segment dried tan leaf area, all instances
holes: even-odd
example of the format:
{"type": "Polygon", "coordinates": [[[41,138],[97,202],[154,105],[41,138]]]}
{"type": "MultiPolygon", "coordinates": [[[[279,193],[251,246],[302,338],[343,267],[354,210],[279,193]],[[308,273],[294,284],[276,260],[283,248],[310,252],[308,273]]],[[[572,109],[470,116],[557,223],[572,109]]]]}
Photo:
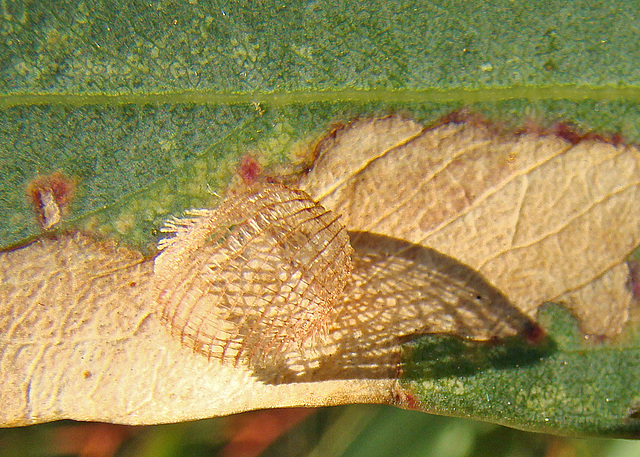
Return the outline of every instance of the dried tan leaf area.
{"type": "Polygon", "coordinates": [[[497,135],[486,126],[453,122],[427,129],[408,119],[389,118],[357,121],[337,131],[318,145],[318,157],[311,171],[301,179],[299,186],[324,206],[342,215],[342,221],[349,229],[386,235],[435,249],[454,258],[476,270],[500,290],[523,312],[533,318],[539,305],[549,301],[562,301],[573,310],[588,334],[616,335],[628,319],[631,295],[626,286],[628,270],[624,260],[640,242],[640,157],[636,146],[614,145],[592,139],[572,144],[557,136],[533,134],[497,135]]]}
{"type": "Polygon", "coordinates": [[[22,248],[0,254],[0,346],[1,424],[18,425],[64,418],[140,424],[186,420],[267,407],[394,401],[392,380],[397,376],[400,338],[424,331],[445,331],[480,339],[517,333],[530,322],[473,271],[432,250],[398,240],[362,233],[351,233],[352,251],[345,231],[336,221],[337,216],[311,201],[306,194],[278,185],[267,185],[230,198],[217,209],[194,212],[191,218],[174,220],[167,227],[174,235],[161,242],[162,251],[155,259],[144,260],[139,253],[79,235],[40,240],[22,248]],[[316,324],[327,328],[314,334],[309,344],[294,344],[269,352],[264,340],[280,344],[299,335],[303,340],[316,324]],[[160,321],[173,326],[167,310],[186,310],[185,320],[170,333],[160,321]],[[236,304],[202,315],[197,314],[219,301],[218,290],[236,304]],[[229,360],[221,350],[238,342],[239,346],[229,360]],[[263,274],[280,277],[254,287],[263,274]],[[251,351],[263,351],[261,359],[250,358],[251,351]],[[269,297],[269,306],[261,305],[257,298],[269,297]],[[274,272],[265,262],[275,262],[279,268],[274,272]],[[187,328],[193,318],[201,327],[187,328]],[[257,294],[256,288],[265,288],[264,295],[257,294]],[[273,310],[278,318],[267,320],[273,310]],[[227,334],[218,330],[226,324],[227,334]]]}
{"type": "Polygon", "coordinates": [[[4,426],[22,425],[65,418],[135,424],[148,424],[189,420],[267,407],[304,405],[315,406],[353,402],[386,402],[391,387],[389,383],[361,379],[276,385],[258,380],[249,370],[215,363],[172,338],[155,314],[148,297],[153,275],[153,262],[143,260],[140,254],[108,243],[100,243],[84,236],[77,235],[58,239],[42,239],[25,247],[0,254],[0,405],[0,424],[4,426]]]}
{"type": "Polygon", "coordinates": [[[139,253],[79,235],[43,239],[0,255],[0,405],[0,423],[14,425],[64,418],[143,424],[187,420],[265,407],[326,405],[355,402],[393,402],[401,342],[420,333],[447,333],[475,340],[507,337],[529,328],[537,306],[548,300],[565,300],[591,333],[614,335],[626,320],[631,296],[626,287],[626,256],[638,243],[638,156],[636,148],[588,141],[573,145],[551,135],[496,135],[479,125],[449,124],[430,129],[398,117],[353,122],[321,142],[314,167],[300,181],[298,190],[250,177],[215,209],[195,210],[166,224],[157,257],[145,260],[139,253]]]}

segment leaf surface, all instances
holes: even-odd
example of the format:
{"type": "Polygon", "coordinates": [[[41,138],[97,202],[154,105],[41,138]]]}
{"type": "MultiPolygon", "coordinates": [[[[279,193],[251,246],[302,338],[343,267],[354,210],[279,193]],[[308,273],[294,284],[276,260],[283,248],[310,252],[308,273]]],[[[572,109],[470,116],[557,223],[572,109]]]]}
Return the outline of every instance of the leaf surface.
{"type": "MultiPolygon", "coordinates": [[[[263,2],[248,10],[242,2],[133,2],[119,4],[79,1],[7,2],[0,5],[0,234],[2,282],[0,291],[2,402],[12,406],[1,420],[6,426],[67,417],[137,423],[183,420],[266,406],[331,404],[355,401],[390,402],[446,414],[463,413],[519,427],[568,433],[630,434],[637,430],[637,392],[631,387],[638,374],[633,299],[624,284],[637,289],[637,273],[628,274],[624,256],[637,245],[634,214],[634,148],[621,145],[639,141],[637,15],[633,1],[613,4],[578,2],[568,11],[565,2],[381,2],[263,2]],[[537,134],[557,132],[563,153],[531,168],[519,156],[509,157],[511,135],[484,138],[500,151],[476,161],[480,169],[466,169],[474,160],[473,143],[468,138],[458,174],[441,175],[423,203],[432,213],[431,228],[417,226],[419,185],[396,196],[398,207],[378,207],[363,186],[341,220],[358,219],[358,205],[365,203],[382,220],[365,222],[381,233],[361,235],[357,225],[349,227],[360,267],[344,304],[343,323],[327,329],[323,349],[297,348],[267,371],[221,366],[181,346],[156,320],[154,302],[144,297],[162,224],[192,208],[215,208],[239,180],[236,167],[247,154],[258,162],[267,178],[282,177],[289,185],[314,164],[313,143],[327,144],[346,122],[403,113],[378,141],[378,158],[399,153],[405,137],[427,140],[426,125],[464,106],[506,125],[537,134]],[[528,327],[542,301],[552,299],[570,305],[584,331],[607,336],[602,346],[580,345],[584,337],[570,325],[557,333],[542,319],[557,346],[521,347],[509,337],[528,327]],[[78,185],[55,230],[44,235],[25,190],[34,182],[60,171],[78,185]],[[402,350],[397,335],[442,331],[478,340],[499,336],[516,352],[491,352],[483,342],[461,347],[442,335],[410,347],[402,356],[407,370],[401,384],[393,384],[402,350]],[[521,191],[522,206],[491,205],[491,191],[504,200],[509,185],[521,191]],[[616,146],[582,140],[579,131],[599,131],[616,146]],[[474,302],[476,289],[498,304],[490,314],[474,302]],[[484,203],[464,207],[467,188],[484,193],[466,198],[484,203]],[[526,403],[526,394],[506,395],[515,386],[541,401],[526,403]],[[400,225],[383,227],[395,213],[407,216],[400,225]],[[440,347],[441,365],[423,356],[440,347]],[[549,201],[528,189],[551,188],[549,201]],[[488,185],[478,190],[474,172],[487,178],[488,185]],[[480,368],[462,361],[469,350],[480,368]],[[456,392],[470,393],[464,409],[456,392]],[[452,202],[435,197],[446,187],[452,202]],[[513,224],[505,229],[505,214],[513,214],[513,224]],[[630,226],[610,223],[614,214],[630,226]],[[595,367],[606,367],[607,377],[599,377],[595,367]],[[466,385],[484,376],[475,391],[466,385]],[[624,334],[611,339],[631,317],[624,334]],[[524,360],[531,372],[512,363],[524,360]],[[488,388],[498,393],[485,403],[488,388]],[[474,287],[462,294],[464,280],[474,287]],[[556,389],[546,388],[550,376],[556,389]],[[532,287],[532,272],[540,278],[532,287]]],[[[324,179],[332,193],[342,185],[376,167],[369,150],[355,149],[365,161],[347,173],[337,165],[324,179]]],[[[372,190],[405,191],[419,168],[410,159],[372,190]]],[[[343,140],[334,143],[335,159],[355,151],[343,140]]]]}
{"type": "Polygon", "coordinates": [[[2,422],[7,425],[20,425],[63,418],[130,423],[172,422],[232,413],[257,408],[298,405],[313,406],[351,401],[384,402],[389,384],[360,379],[339,382],[270,384],[261,382],[246,369],[222,366],[181,345],[177,339],[171,338],[148,302],[148,287],[153,265],[134,252],[75,236],[55,241],[44,240],[2,255],[2,363],[2,422]]]}
{"type": "MultiPolygon", "coordinates": [[[[178,235],[162,242],[165,252],[147,261],[139,253],[78,235],[44,239],[1,255],[0,266],[6,277],[2,286],[4,390],[8,404],[5,421],[10,424],[64,417],[132,423],[185,420],[261,407],[304,406],[350,402],[379,402],[412,405],[402,384],[396,384],[403,341],[423,333],[452,335],[470,340],[504,339],[506,345],[493,356],[488,349],[471,356],[471,373],[491,373],[495,366],[505,369],[522,365],[544,366],[554,347],[519,346],[514,337],[532,331],[535,308],[527,309],[518,290],[509,287],[509,278],[493,277],[510,295],[505,296],[476,271],[426,245],[430,244],[418,229],[453,225],[481,206],[480,217],[492,213],[493,231],[466,222],[467,231],[446,238],[455,242],[469,231],[475,235],[471,246],[499,246],[502,223],[512,243],[517,226],[526,234],[550,231],[520,223],[525,192],[509,191],[509,184],[525,176],[525,191],[542,162],[550,175],[577,169],[566,164],[572,157],[589,172],[589,162],[581,151],[597,164],[620,161],[622,168],[599,166],[600,194],[595,194],[595,203],[578,199],[563,186],[559,197],[550,196],[544,187],[531,200],[554,203],[535,206],[526,213],[531,221],[543,220],[555,208],[551,228],[569,226],[581,217],[562,223],[566,211],[588,219],[575,229],[582,239],[612,237],[607,254],[626,269],[624,261],[638,240],[620,231],[593,231],[614,222],[609,213],[628,215],[625,227],[638,228],[628,205],[638,194],[635,148],[593,142],[585,149],[547,135],[502,136],[464,123],[417,130],[413,122],[390,118],[352,123],[320,145],[316,164],[299,184],[342,217],[350,232],[353,266],[335,309],[329,313],[328,333],[314,336],[310,345],[290,346],[250,364],[227,363],[225,348],[219,358],[216,347],[228,331],[242,351],[265,350],[263,343],[252,343],[242,326],[252,324],[250,297],[276,251],[285,265],[318,242],[305,236],[304,211],[283,238],[272,230],[291,218],[289,211],[259,212],[305,197],[282,186],[268,187],[247,196],[231,191],[218,211],[196,211],[191,219],[171,223],[178,235]],[[195,298],[195,305],[180,311],[184,298],[176,302],[174,316],[163,317],[156,288],[168,281],[173,285],[157,289],[195,298]],[[229,291],[241,289],[228,317],[216,317],[216,309],[200,315],[208,306],[208,286],[218,290],[211,298],[235,300],[229,291]],[[423,194],[449,196],[434,219],[423,194]],[[345,162],[341,153],[334,173],[333,153],[356,145],[366,151],[345,162]],[[619,189],[629,193],[619,206],[603,211],[599,205],[619,189]],[[239,226],[222,245],[215,241],[221,234],[220,222],[239,226]],[[309,247],[288,250],[282,242],[302,236],[309,247]],[[368,219],[377,213],[396,231],[385,231],[368,219]],[[507,223],[495,216],[499,211],[483,202],[497,200],[507,223]],[[76,403],[76,397],[85,390],[93,401],[76,403]],[[410,133],[387,138],[386,129],[410,133]],[[224,274],[227,255],[235,265],[224,274]],[[399,173],[406,178],[401,184],[391,178],[399,173]],[[224,322],[241,322],[236,331],[224,322]],[[227,254],[227,245],[242,254],[227,254]],[[478,357],[490,359],[478,366],[478,357]],[[256,262],[265,265],[253,271],[256,262]]],[[[626,301],[609,317],[589,293],[609,276],[598,271],[582,292],[585,302],[566,301],[586,327],[590,316],[601,316],[596,333],[617,335],[627,315],[632,293],[626,287],[626,275],[604,288],[607,303],[614,303],[620,293],[626,301]]],[[[273,303],[263,311],[260,335],[268,336],[274,328],[267,318],[273,310],[286,327],[301,322],[291,298],[286,281],[298,281],[293,274],[274,291],[273,303]]],[[[425,372],[420,356],[409,356],[408,372],[425,382],[409,388],[422,392],[429,377],[468,376],[458,360],[453,368],[446,368],[447,357],[435,362],[437,369],[425,372]]],[[[590,245],[583,241],[571,250],[580,279],[597,267],[582,250],[590,245]]],[[[576,275],[556,276],[552,285],[562,289],[553,296],[536,296],[538,305],[561,296],[576,275]]],[[[446,353],[465,355],[466,347],[454,350],[442,339],[446,353]]],[[[418,339],[418,354],[426,354],[418,339]]]]}
{"type": "Polygon", "coordinates": [[[407,134],[387,141],[387,131],[397,132],[399,123],[414,126],[413,122],[389,118],[356,122],[344,128],[319,147],[317,164],[300,184],[313,198],[342,215],[346,226],[353,230],[378,233],[434,248],[457,259],[477,270],[511,298],[521,311],[533,317],[540,304],[551,301],[565,302],[577,314],[587,334],[614,335],[620,332],[628,317],[631,294],[626,284],[628,272],[625,262],[629,254],[640,242],[640,219],[634,210],[640,202],[640,173],[638,148],[630,146],[617,146],[593,140],[574,144],[553,135],[496,135],[486,127],[452,123],[423,131],[409,130],[407,134]]]}

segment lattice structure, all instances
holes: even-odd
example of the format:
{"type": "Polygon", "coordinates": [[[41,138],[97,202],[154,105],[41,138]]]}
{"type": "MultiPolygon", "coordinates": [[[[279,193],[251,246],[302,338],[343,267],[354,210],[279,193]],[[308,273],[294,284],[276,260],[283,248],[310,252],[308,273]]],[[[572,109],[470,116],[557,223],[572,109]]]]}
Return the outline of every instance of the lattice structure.
{"type": "Polygon", "coordinates": [[[303,343],[326,327],[328,313],[341,301],[345,285],[351,274],[351,249],[348,235],[338,221],[338,216],[311,200],[306,193],[277,184],[259,184],[227,199],[217,209],[192,211],[186,218],[171,220],[162,230],[173,234],[159,243],[161,251],[154,263],[154,290],[161,318],[184,345],[214,360],[237,365],[242,363],[263,364],[268,357],[303,343]]]}

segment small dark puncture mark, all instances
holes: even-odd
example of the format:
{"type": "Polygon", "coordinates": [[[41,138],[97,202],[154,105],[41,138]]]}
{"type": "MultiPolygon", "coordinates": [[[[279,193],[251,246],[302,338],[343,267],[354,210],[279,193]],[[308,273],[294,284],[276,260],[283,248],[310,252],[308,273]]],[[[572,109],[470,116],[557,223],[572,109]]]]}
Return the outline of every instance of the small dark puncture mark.
{"type": "Polygon", "coordinates": [[[40,226],[46,231],[61,221],[75,192],[76,186],[75,180],[65,175],[60,171],[56,171],[49,175],[38,176],[31,181],[27,187],[27,194],[33,206],[40,226]]]}

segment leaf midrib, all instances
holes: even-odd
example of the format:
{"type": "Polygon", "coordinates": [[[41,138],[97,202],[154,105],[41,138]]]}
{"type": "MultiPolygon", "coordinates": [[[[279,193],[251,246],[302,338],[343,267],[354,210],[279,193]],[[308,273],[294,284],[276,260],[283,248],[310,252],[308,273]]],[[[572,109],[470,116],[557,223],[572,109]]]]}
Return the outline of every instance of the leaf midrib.
{"type": "Polygon", "coordinates": [[[407,102],[424,103],[461,102],[468,103],[491,102],[515,99],[542,100],[565,100],[578,101],[582,100],[609,101],[617,100],[632,101],[640,101],[640,87],[631,86],[623,87],[610,85],[602,86],[570,85],[550,85],[548,86],[524,86],[468,89],[463,88],[449,89],[405,89],[399,90],[383,89],[361,90],[353,89],[331,90],[257,92],[233,93],[222,93],[214,91],[190,91],[125,94],[48,94],[20,93],[0,95],[0,109],[28,105],[63,105],[68,106],[146,104],[158,105],[170,103],[214,104],[212,105],[263,103],[273,106],[282,106],[305,103],[350,101],[357,102],[407,102]]]}

